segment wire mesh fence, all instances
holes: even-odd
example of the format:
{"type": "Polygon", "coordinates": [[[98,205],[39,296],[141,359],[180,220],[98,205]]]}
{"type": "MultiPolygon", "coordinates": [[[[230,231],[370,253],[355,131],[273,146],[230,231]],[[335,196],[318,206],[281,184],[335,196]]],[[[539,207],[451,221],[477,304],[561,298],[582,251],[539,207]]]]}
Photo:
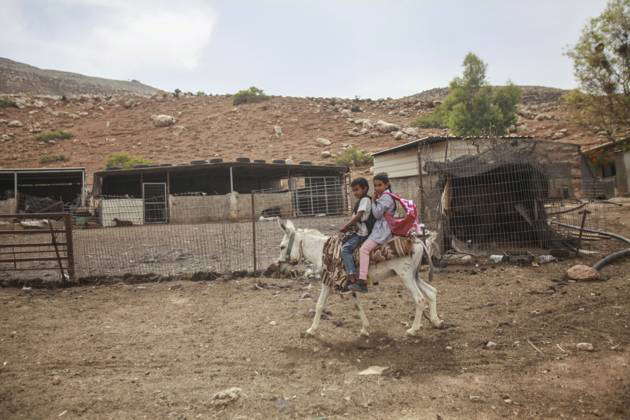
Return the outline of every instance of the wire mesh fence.
{"type": "MultiPolygon", "coordinates": [[[[447,137],[421,143],[419,148],[420,176],[422,194],[421,207],[422,219],[429,227],[442,233],[444,247],[448,249],[455,244],[469,244],[481,249],[519,249],[526,248],[557,249],[575,246],[573,237],[551,222],[555,219],[571,219],[579,215],[564,208],[576,199],[581,186],[581,173],[579,148],[573,145],[538,141],[527,138],[451,138],[447,137]]],[[[596,218],[590,216],[588,222],[590,226],[596,218]]],[[[593,206],[591,213],[602,209],[593,206]]]]}
{"type": "MultiPolygon", "coordinates": [[[[209,195],[202,193],[191,193],[179,195],[168,194],[162,184],[158,183],[144,186],[142,198],[125,196],[102,196],[92,206],[73,215],[73,235],[76,278],[93,277],[119,277],[127,275],[145,275],[174,276],[201,272],[224,273],[264,270],[278,257],[282,232],[277,222],[278,217],[297,219],[296,226],[314,228],[327,232],[338,229],[348,208],[347,189],[343,178],[313,177],[293,180],[289,188],[258,191],[248,194],[209,195]]],[[[34,271],[30,276],[44,276],[44,271],[34,271]]],[[[9,275],[1,266],[0,277],[9,275]]]]}

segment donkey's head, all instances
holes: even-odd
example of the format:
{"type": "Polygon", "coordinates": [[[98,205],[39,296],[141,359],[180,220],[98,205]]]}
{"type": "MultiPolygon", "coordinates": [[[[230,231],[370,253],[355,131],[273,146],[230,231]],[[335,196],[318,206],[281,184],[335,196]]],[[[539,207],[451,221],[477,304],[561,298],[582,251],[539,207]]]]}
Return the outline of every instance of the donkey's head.
{"type": "Polygon", "coordinates": [[[293,264],[299,262],[300,257],[300,253],[298,239],[296,238],[297,234],[297,230],[294,225],[290,220],[284,220],[278,219],[278,223],[284,234],[283,238],[280,244],[280,253],[277,264],[281,272],[285,272],[288,268],[288,264],[293,264]]]}

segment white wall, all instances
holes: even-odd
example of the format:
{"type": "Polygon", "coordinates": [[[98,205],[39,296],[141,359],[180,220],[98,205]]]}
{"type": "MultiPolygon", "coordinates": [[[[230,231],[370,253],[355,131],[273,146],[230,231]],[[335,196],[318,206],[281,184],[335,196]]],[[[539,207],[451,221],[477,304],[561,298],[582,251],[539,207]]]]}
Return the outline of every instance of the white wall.
{"type": "Polygon", "coordinates": [[[144,208],[142,199],[107,199],[101,200],[99,208],[100,210],[101,223],[103,227],[116,226],[112,219],[116,218],[121,220],[130,221],[135,225],[142,225],[144,221],[144,208]]]}
{"type": "Polygon", "coordinates": [[[374,156],[374,166],[373,170],[374,174],[382,172],[386,172],[390,178],[397,178],[418,175],[418,161],[417,148],[413,146],[413,148],[395,152],[374,156]]]}

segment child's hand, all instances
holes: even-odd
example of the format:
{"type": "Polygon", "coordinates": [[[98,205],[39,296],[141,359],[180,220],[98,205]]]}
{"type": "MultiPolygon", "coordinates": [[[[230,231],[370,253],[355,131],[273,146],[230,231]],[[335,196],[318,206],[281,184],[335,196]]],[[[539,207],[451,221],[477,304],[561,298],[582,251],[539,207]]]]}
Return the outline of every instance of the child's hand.
{"type": "Polygon", "coordinates": [[[348,231],[349,228],[347,224],[345,225],[340,228],[340,232],[344,233],[348,231]]]}

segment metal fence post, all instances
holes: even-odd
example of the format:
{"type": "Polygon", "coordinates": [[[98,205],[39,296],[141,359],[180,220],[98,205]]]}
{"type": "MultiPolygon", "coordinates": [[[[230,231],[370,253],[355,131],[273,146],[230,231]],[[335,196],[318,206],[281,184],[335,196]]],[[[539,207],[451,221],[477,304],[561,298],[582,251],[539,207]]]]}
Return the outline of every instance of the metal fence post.
{"type": "Polygon", "coordinates": [[[73,243],[72,220],[72,216],[69,214],[65,214],[64,217],[65,230],[66,242],[66,250],[68,261],[68,265],[67,269],[70,281],[75,281],[75,267],[74,256],[73,243]]]}
{"type": "Polygon", "coordinates": [[[251,205],[252,227],[252,245],[253,267],[253,271],[256,272],[257,270],[257,254],[256,249],[257,245],[256,240],[256,222],[255,199],[255,194],[253,190],[250,195],[251,195],[251,205]]]}

